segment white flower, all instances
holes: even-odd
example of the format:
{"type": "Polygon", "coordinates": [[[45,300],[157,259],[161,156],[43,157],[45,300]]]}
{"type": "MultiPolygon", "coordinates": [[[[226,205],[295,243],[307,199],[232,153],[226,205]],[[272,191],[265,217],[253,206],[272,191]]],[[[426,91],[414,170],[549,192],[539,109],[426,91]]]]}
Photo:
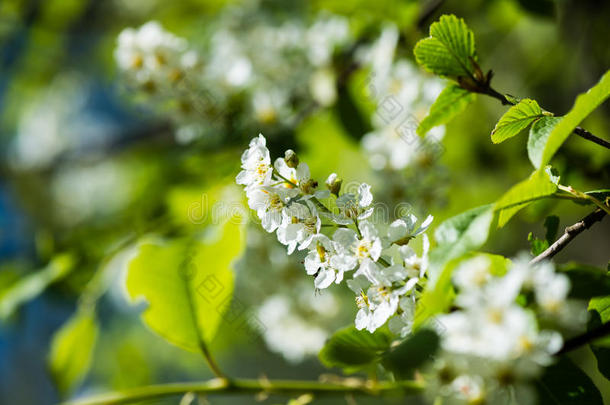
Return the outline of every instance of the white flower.
{"type": "Polygon", "coordinates": [[[338,284],[342,281],[344,272],[353,269],[347,266],[341,261],[336,261],[337,257],[333,244],[329,238],[322,234],[319,234],[314,236],[310,246],[310,250],[304,261],[305,268],[308,275],[315,275],[315,279],[314,284],[317,289],[324,289],[334,282],[338,284]]]}
{"type": "Polygon", "coordinates": [[[333,105],[336,101],[337,95],[334,70],[329,69],[319,69],[311,75],[309,83],[309,91],[313,99],[319,104],[326,107],[333,105]]]}
{"type": "Polygon", "coordinates": [[[363,183],[358,187],[358,194],[346,193],[337,198],[336,204],[340,211],[340,215],[335,215],[331,218],[338,224],[347,225],[352,224],[356,220],[362,220],[371,216],[373,212],[373,208],[369,206],[372,205],[373,197],[370,190],[371,186],[365,183],[363,183]]]}
{"type": "Polygon", "coordinates": [[[388,229],[388,238],[391,243],[395,243],[401,245],[407,244],[410,240],[423,233],[428,229],[433,219],[433,215],[429,215],[416,230],[415,225],[417,222],[417,217],[412,214],[410,214],[403,218],[398,219],[391,223],[388,229]]]}
{"type": "Polygon", "coordinates": [[[460,375],[451,382],[451,389],[457,399],[466,404],[480,404],[485,403],[486,395],[484,382],[482,378],[478,376],[464,375],[460,375]]]}
{"type": "Polygon", "coordinates": [[[473,289],[478,289],[482,287],[490,281],[492,276],[490,272],[491,262],[486,256],[478,256],[463,262],[462,262],[454,272],[453,277],[453,281],[456,286],[462,290],[473,289]]]}
{"type": "Polygon", "coordinates": [[[538,265],[533,269],[530,269],[535,298],[538,307],[541,311],[543,316],[554,319],[563,326],[575,330],[579,330],[587,321],[586,304],[576,300],[568,299],[568,296],[571,286],[568,276],[556,272],[552,263],[545,262],[538,265]]]}
{"type": "Polygon", "coordinates": [[[388,325],[391,332],[403,338],[411,334],[415,313],[415,300],[413,296],[405,296],[400,298],[399,303],[400,313],[396,316],[390,319],[388,325]]]}
{"type": "Polygon", "coordinates": [[[302,161],[295,169],[288,166],[284,158],[277,158],[274,164],[275,170],[281,175],[280,179],[284,180],[283,185],[288,188],[298,187],[299,191],[303,193],[303,198],[308,199],[314,196],[317,198],[324,198],[328,197],[329,193],[327,190],[316,190],[318,183],[310,178],[310,171],[308,165],[302,161]]]}
{"type": "Polygon", "coordinates": [[[378,276],[379,268],[375,263],[380,257],[382,250],[382,243],[377,231],[373,225],[366,221],[359,223],[359,231],[362,236],[362,239],[353,229],[343,228],[338,229],[333,235],[333,239],[337,253],[337,259],[347,267],[353,268],[359,265],[356,275],[363,274],[373,283],[380,283],[378,276]]]}
{"type": "Polygon", "coordinates": [[[261,220],[262,227],[269,232],[273,232],[281,225],[284,211],[287,206],[289,200],[297,195],[297,191],[281,187],[261,186],[262,187],[252,188],[247,190],[248,203],[250,208],[256,210],[258,216],[261,220]]]}
{"type": "Polygon", "coordinates": [[[399,301],[399,297],[403,290],[395,290],[389,285],[371,285],[370,281],[365,277],[360,275],[355,277],[347,282],[350,289],[356,293],[356,302],[359,309],[355,321],[355,325],[358,330],[365,329],[371,333],[383,325],[390,317],[396,313],[399,301]]]}
{"type": "Polygon", "coordinates": [[[264,301],[257,313],[261,323],[265,326],[261,331],[265,342],[272,351],[280,353],[289,361],[295,363],[302,361],[305,357],[317,354],[324,344],[328,336],[326,331],[305,319],[294,310],[293,306],[294,300],[290,297],[283,295],[275,294],[264,301]]]}
{"type": "Polygon", "coordinates": [[[173,69],[181,67],[182,57],[188,46],[187,41],[164,30],[162,26],[156,21],[151,21],[136,29],[129,28],[122,31],[118,37],[118,44],[115,50],[115,58],[120,68],[130,73],[140,84],[148,80],[165,79],[168,77],[156,77],[160,74],[166,74],[173,69]]]}
{"type": "Polygon", "coordinates": [[[277,231],[278,240],[283,244],[288,246],[288,254],[292,253],[298,245],[300,250],[307,248],[312,241],[314,236],[319,233],[321,226],[321,221],[313,204],[306,200],[304,204],[298,203],[294,203],[283,211],[283,218],[282,223],[277,231]]]}
{"type": "Polygon", "coordinates": [[[307,46],[308,57],[311,63],[316,66],[327,65],[332,61],[331,58],[335,47],[344,43],[349,39],[349,21],[345,17],[335,16],[332,17],[318,18],[314,24],[306,31],[305,38],[307,46]]]}
{"type": "Polygon", "coordinates": [[[256,186],[270,185],[272,173],[269,151],[266,146],[266,138],[261,134],[257,137],[252,139],[247,150],[243,153],[241,158],[243,170],[237,175],[236,180],[238,184],[244,185],[247,189],[256,186]]]}

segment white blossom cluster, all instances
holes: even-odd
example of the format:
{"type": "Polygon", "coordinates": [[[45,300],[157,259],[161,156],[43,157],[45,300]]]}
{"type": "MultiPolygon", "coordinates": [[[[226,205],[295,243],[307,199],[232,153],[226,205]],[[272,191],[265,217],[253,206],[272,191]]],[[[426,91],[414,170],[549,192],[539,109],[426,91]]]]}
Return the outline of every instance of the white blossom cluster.
{"type": "Polygon", "coordinates": [[[556,330],[563,325],[582,325],[587,316],[583,304],[568,298],[570,283],[567,275],[556,273],[551,263],[544,263],[534,267],[529,265],[526,257],[519,257],[504,276],[493,275],[490,260],[484,256],[478,256],[461,264],[454,274],[453,281],[460,291],[455,299],[456,311],[437,317],[438,325],[442,325],[442,353],[434,364],[435,375],[429,387],[433,395],[445,397],[448,404],[501,403],[533,404],[536,400],[535,393],[530,383],[541,374],[542,368],[551,364],[553,355],[563,346],[562,335],[556,330]],[[543,329],[541,320],[545,321],[543,329]]]}
{"type": "Polygon", "coordinates": [[[377,106],[372,118],[373,130],[363,136],[362,145],[366,151],[373,169],[399,171],[411,166],[425,166],[430,164],[429,160],[438,158],[439,146],[445,131],[445,126],[436,126],[423,138],[417,135],[415,131],[419,123],[424,117],[442,89],[443,83],[438,78],[428,77],[408,59],[395,56],[399,36],[396,26],[388,26],[383,31],[377,41],[368,49],[363,50],[359,56],[361,63],[370,68],[371,72],[365,88],[366,94],[377,106]]]}
{"type": "Polygon", "coordinates": [[[128,84],[138,89],[161,109],[168,109],[169,115],[177,124],[178,141],[189,141],[204,134],[215,136],[228,111],[238,111],[240,116],[232,125],[242,127],[249,124],[288,124],[297,113],[313,102],[327,107],[336,101],[335,78],[332,62],[334,52],[352,40],[347,18],[329,15],[319,16],[309,25],[299,19],[291,19],[278,23],[258,14],[230,8],[219,20],[219,24],[210,24],[207,43],[195,46],[185,39],[178,37],[167,31],[156,21],[151,21],[136,29],[128,27],[118,35],[115,59],[128,84]]]}
{"type": "Polygon", "coordinates": [[[297,250],[308,250],[304,262],[306,273],[315,277],[314,284],[319,290],[342,281],[346,272],[355,272],[347,284],[356,294],[356,300],[359,310],[356,317],[356,328],[373,331],[387,322],[389,318],[397,314],[390,324],[393,330],[402,335],[408,334],[412,323],[413,303],[416,287],[424,282],[428,263],[427,256],[429,244],[425,231],[432,221],[431,215],[416,229],[417,218],[412,215],[389,224],[376,224],[371,219],[373,212],[373,197],[368,184],[361,184],[356,193],[340,193],[341,183],[336,174],[331,174],[326,181],[328,190],[319,190],[317,182],[311,178],[307,163],[299,162],[295,152],[287,151],[285,157],[276,159],[273,166],[264,136],[260,135],[251,141],[249,147],[242,155],[242,170],[236,178],[237,183],[244,186],[250,208],[255,210],[263,228],[268,232],[276,232],[277,239],[286,246],[289,254],[297,250]],[[410,240],[423,233],[424,251],[422,256],[417,256],[408,244],[410,240]],[[335,204],[332,209],[322,203],[323,198],[335,204]],[[322,229],[335,230],[330,234],[323,233],[322,229]]]}

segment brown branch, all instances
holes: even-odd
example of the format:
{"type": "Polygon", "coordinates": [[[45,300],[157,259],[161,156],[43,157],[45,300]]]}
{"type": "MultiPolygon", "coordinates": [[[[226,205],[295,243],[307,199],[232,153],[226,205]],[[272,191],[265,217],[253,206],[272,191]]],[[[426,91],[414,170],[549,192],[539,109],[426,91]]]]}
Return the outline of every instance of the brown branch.
{"type": "Polygon", "coordinates": [[[576,127],[573,132],[577,135],[583,138],[593,142],[608,149],[610,149],[610,142],[604,140],[594,135],[588,131],[580,127],[576,127]]]}
{"type": "Polygon", "coordinates": [[[609,322],[597,328],[584,333],[580,335],[574,337],[570,339],[565,342],[562,348],[556,355],[560,355],[570,351],[574,350],[595,340],[606,336],[610,334],[610,322],[609,322]]]}
{"type": "Polygon", "coordinates": [[[588,215],[578,222],[566,228],[563,235],[548,248],[543,252],[530,261],[532,265],[551,258],[554,256],[566,246],[578,235],[585,230],[590,228],[595,223],[602,220],[606,214],[604,210],[598,209],[588,215]]]}

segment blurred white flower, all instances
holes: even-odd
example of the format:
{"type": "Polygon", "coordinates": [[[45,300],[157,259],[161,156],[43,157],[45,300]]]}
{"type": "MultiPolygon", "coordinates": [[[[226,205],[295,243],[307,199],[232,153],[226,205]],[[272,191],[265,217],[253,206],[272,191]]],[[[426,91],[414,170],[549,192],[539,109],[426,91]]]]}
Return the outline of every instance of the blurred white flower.
{"type": "Polygon", "coordinates": [[[295,363],[302,361],[307,356],[316,355],[323,346],[329,334],[324,330],[311,324],[290,310],[292,305],[290,299],[283,295],[277,294],[266,299],[257,312],[258,317],[264,326],[263,331],[263,337],[270,349],[281,354],[289,361],[295,363]]]}

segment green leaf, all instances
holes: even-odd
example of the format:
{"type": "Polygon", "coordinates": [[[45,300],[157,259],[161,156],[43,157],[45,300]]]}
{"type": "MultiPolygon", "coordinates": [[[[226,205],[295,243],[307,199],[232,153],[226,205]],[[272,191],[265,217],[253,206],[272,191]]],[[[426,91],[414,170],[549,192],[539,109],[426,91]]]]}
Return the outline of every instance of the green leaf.
{"type": "MultiPolygon", "coordinates": [[[[600,372],[610,381],[610,339],[606,338],[602,341],[597,341],[590,344],[591,349],[597,361],[597,367],[600,372]]],[[[600,315],[596,310],[589,311],[590,317],[587,326],[587,330],[590,331],[594,330],[602,326],[602,323],[600,315]]]]}
{"type": "Polygon", "coordinates": [[[531,162],[536,169],[540,168],[542,160],[543,150],[552,131],[562,118],[545,116],[535,122],[530,129],[527,146],[528,156],[531,162]]]}
{"type": "Polygon", "coordinates": [[[397,378],[402,379],[412,378],[415,371],[426,363],[432,359],[439,347],[440,341],[438,334],[429,329],[420,329],[398,345],[385,352],[382,358],[382,364],[387,370],[392,371],[397,378]]]}
{"type": "Polygon", "coordinates": [[[218,231],[217,239],[201,243],[181,239],[169,241],[165,243],[145,243],[140,246],[138,255],[130,262],[127,279],[127,290],[133,300],[143,298],[149,305],[142,315],[144,322],[154,331],[173,344],[190,351],[197,351],[212,340],[232,297],[234,282],[231,264],[240,253],[243,245],[242,227],[233,221],[228,221],[218,231]]]}
{"type": "Polygon", "coordinates": [[[443,15],[438,22],[433,23],[430,27],[430,37],[420,40],[416,45],[414,49],[415,58],[419,64],[427,70],[438,75],[450,77],[472,76],[474,72],[474,68],[472,62],[476,60],[476,55],[474,38],[474,34],[467,26],[463,19],[458,18],[454,15],[443,15]]]}
{"type": "Polygon", "coordinates": [[[494,205],[494,211],[499,212],[498,227],[502,227],[520,210],[532,202],[553,194],[557,191],[557,186],[554,179],[553,180],[547,170],[542,169],[533,172],[529,178],[517,184],[507,191],[494,205]]]}
{"type": "Polygon", "coordinates": [[[549,216],[545,219],[544,226],[546,230],[545,239],[539,239],[533,236],[531,231],[528,235],[528,240],[531,246],[530,250],[533,256],[537,256],[546,250],[555,240],[559,224],[559,218],[556,216],[549,216]]]}
{"type": "Polygon", "coordinates": [[[559,267],[560,271],[567,275],[571,282],[570,296],[577,299],[589,299],[593,297],[598,297],[610,295],[610,276],[607,271],[589,265],[577,263],[569,263],[559,267]]]}
{"type": "Polygon", "coordinates": [[[50,373],[55,383],[62,395],[69,394],[82,380],[89,370],[92,356],[99,330],[94,312],[89,310],[79,310],[76,314],[65,323],[54,335],[51,344],[49,356],[47,360],[50,373]]]}
{"type": "Polygon", "coordinates": [[[597,84],[585,93],[578,96],[573,107],[561,120],[555,127],[549,135],[543,151],[540,166],[548,164],[553,156],[574,129],[594,110],[610,96],[610,71],[607,71],[597,84]]]}
{"type": "Polygon", "coordinates": [[[495,143],[500,143],[516,135],[524,129],[528,127],[531,123],[543,116],[542,110],[536,101],[531,99],[522,99],[519,103],[511,107],[499,120],[491,134],[492,142],[495,143]]]}
{"type": "Polygon", "coordinates": [[[336,332],[331,336],[322,349],[319,354],[319,358],[323,365],[329,368],[336,367],[342,368],[349,373],[357,371],[367,367],[379,361],[381,354],[389,349],[392,339],[390,333],[384,329],[379,329],[372,333],[365,330],[358,331],[354,326],[349,326],[336,332]]]}
{"type": "Polygon", "coordinates": [[[74,265],[74,260],[72,256],[68,254],[62,254],[57,256],[44,268],[19,280],[3,291],[0,300],[0,320],[5,320],[9,318],[19,306],[33,299],[43,292],[48,286],[62,278],[70,272],[74,265]]]}
{"type": "Polygon", "coordinates": [[[598,312],[600,321],[604,324],[610,321],[610,294],[609,296],[592,298],[589,303],[588,310],[598,312]]]}
{"type": "Polygon", "coordinates": [[[601,395],[596,387],[588,376],[570,360],[566,357],[561,357],[557,363],[547,368],[543,376],[536,381],[536,387],[538,395],[539,405],[580,405],[584,404],[591,405],[603,405],[603,401],[601,395]]]}
{"type": "Polygon", "coordinates": [[[468,91],[455,84],[450,84],[441,92],[431,107],[427,116],[422,120],[417,129],[417,134],[421,136],[425,135],[429,130],[436,126],[448,123],[452,119],[457,115],[465,110],[468,105],[476,99],[476,94],[468,91]]]}
{"type": "Polygon", "coordinates": [[[493,217],[492,205],[485,205],[469,210],[450,218],[439,225],[436,229],[434,234],[437,245],[430,253],[430,282],[433,283],[437,279],[444,264],[450,260],[460,256],[469,251],[478,249],[486,242],[493,217]]]}

